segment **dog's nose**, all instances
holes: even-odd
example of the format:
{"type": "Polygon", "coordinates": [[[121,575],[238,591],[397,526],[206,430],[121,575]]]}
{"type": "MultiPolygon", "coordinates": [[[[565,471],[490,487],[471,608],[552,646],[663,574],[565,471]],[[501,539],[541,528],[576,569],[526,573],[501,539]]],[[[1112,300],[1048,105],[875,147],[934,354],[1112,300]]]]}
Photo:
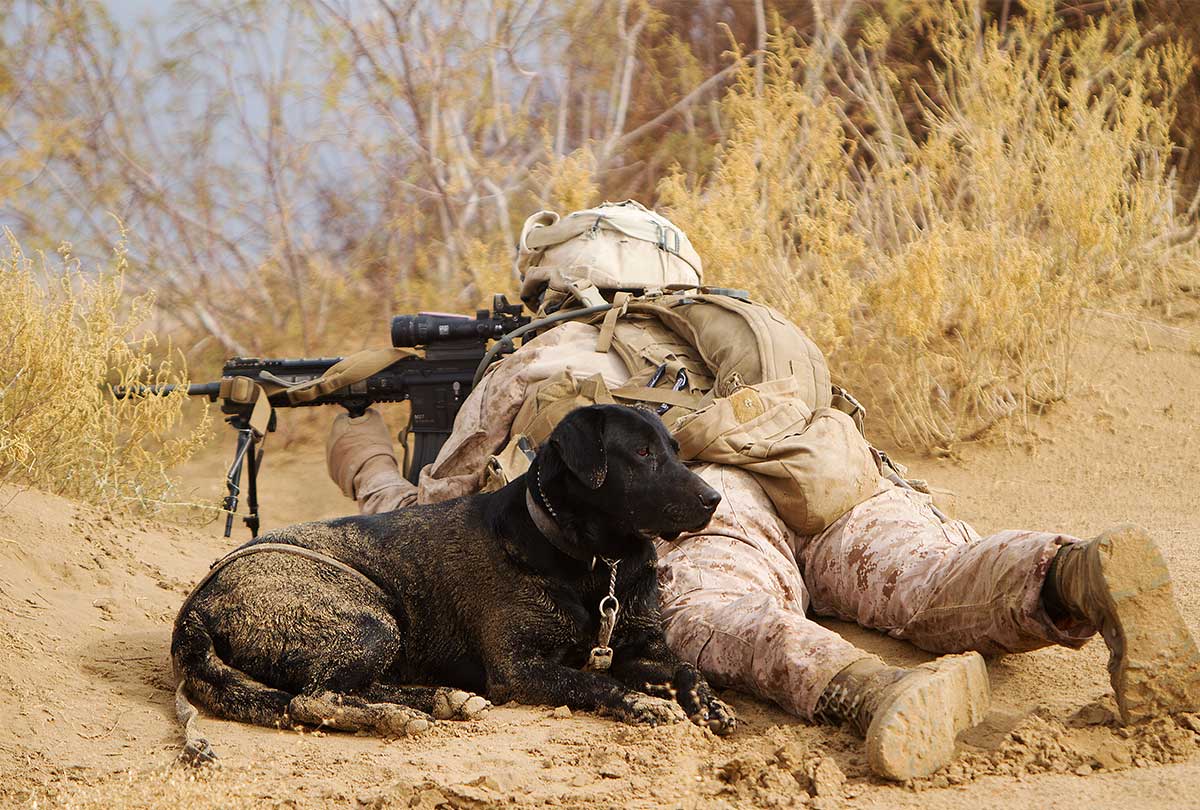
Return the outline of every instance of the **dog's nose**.
{"type": "Polygon", "coordinates": [[[707,491],[700,493],[698,497],[704,507],[711,512],[715,511],[722,499],[721,494],[714,489],[710,488],[707,491]]]}

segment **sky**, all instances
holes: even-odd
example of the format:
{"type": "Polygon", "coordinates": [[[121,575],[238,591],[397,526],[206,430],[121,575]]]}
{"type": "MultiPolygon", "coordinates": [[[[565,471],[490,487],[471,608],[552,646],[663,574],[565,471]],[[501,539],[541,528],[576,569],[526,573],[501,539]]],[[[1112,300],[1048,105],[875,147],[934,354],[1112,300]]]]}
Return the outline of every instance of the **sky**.
{"type": "Polygon", "coordinates": [[[153,15],[170,8],[173,0],[106,0],[106,4],[115,21],[124,27],[130,27],[147,15],[153,15]]]}

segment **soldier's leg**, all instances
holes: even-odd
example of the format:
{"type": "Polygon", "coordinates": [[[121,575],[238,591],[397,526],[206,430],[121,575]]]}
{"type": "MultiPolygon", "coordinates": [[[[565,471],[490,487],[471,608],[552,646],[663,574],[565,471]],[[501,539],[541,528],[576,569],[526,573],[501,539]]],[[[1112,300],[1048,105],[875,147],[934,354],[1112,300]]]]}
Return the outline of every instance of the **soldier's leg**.
{"type": "Polygon", "coordinates": [[[695,470],[722,494],[723,500],[704,532],[659,545],[659,575],[662,612],[668,643],[677,654],[699,667],[712,683],[737,688],[775,702],[789,712],[811,720],[821,690],[840,669],[870,655],[806,617],[807,594],[791,549],[791,532],[776,515],[764,493],[749,473],[721,465],[708,465],[695,470]]]}
{"type": "Polygon", "coordinates": [[[828,722],[850,721],[867,739],[868,762],[876,773],[889,778],[904,779],[934,771],[951,757],[957,732],[980,721],[988,700],[986,669],[978,655],[947,657],[913,670],[893,668],[805,617],[808,598],[792,550],[795,538],[776,514],[768,498],[750,474],[735,468],[711,465],[695,470],[724,495],[720,507],[703,533],[658,546],[662,609],[668,643],[683,658],[696,664],[713,683],[735,687],[759,695],[806,719],[828,722]]]}
{"type": "Polygon", "coordinates": [[[1127,528],[1087,542],[1067,535],[1032,531],[1004,531],[982,539],[962,521],[940,521],[930,507],[928,497],[884,482],[879,493],[850,512],[818,536],[802,539],[798,554],[816,612],[854,621],[939,653],[972,650],[988,653],[1022,652],[1053,644],[1078,647],[1100,629],[1111,651],[1110,669],[1121,713],[1127,721],[1169,711],[1192,710],[1200,706],[1200,655],[1173,601],[1166,567],[1153,543],[1143,532],[1127,528]]]}

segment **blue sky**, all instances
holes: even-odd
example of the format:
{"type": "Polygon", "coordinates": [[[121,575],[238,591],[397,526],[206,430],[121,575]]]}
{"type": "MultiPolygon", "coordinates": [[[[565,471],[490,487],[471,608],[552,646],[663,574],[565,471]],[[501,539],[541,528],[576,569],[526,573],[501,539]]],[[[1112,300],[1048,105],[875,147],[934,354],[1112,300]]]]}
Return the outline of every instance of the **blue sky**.
{"type": "Polygon", "coordinates": [[[123,26],[129,27],[147,15],[153,15],[170,8],[172,0],[107,0],[106,4],[115,20],[123,26]]]}

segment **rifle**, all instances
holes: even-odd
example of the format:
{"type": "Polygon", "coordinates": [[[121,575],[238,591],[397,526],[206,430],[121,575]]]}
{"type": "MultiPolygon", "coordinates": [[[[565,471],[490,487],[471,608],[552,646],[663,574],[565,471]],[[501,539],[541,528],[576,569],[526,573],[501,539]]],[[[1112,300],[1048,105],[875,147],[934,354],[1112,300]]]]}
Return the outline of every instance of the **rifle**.
{"type": "MultiPolygon", "coordinates": [[[[220,382],[188,384],[185,393],[218,402],[227,422],[237,433],[235,455],[226,477],[227,494],[222,505],[226,514],[225,537],[230,536],[241,490],[242,472],[246,469],[248,514],[242,519],[256,538],[259,528],[257,476],[263,460],[265,435],[276,430],[276,409],[337,404],[358,417],[373,403],[410,401],[412,408],[408,430],[414,434],[414,446],[404,474],[415,484],[422,468],[434,460],[450,434],[456,414],[488,361],[515,349],[513,331],[523,334],[531,319],[522,315],[522,304],[510,305],[504,295],[493,296],[492,310],[477,310],[475,317],[434,313],[394,316],[391,325],[392,349],[361,352],[347,357],[288,359],[234,357],[225,362],[220,382]],[[494,339],[500,343],[488,352],[488,343],[494,339]]],[[[177,385],[113,387],[115,397],[166,395],[177,389],[177,385]]]]}

